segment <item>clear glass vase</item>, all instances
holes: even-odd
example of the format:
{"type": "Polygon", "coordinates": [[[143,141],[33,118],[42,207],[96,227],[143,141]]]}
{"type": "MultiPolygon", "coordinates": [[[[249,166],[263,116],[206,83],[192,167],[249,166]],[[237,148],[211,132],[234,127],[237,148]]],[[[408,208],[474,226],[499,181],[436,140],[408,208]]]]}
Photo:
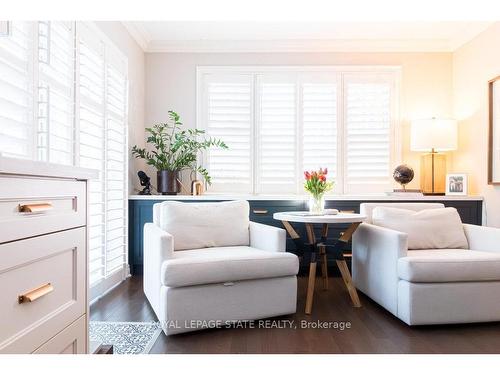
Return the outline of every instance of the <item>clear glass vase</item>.
{"type": "Polygon", "coordinates": [[[322,194],[320,195],[311,195],[309,199],[309,212],[312,214],[320,215],[324,213],[325,202],[324,195],[322,194]]]}

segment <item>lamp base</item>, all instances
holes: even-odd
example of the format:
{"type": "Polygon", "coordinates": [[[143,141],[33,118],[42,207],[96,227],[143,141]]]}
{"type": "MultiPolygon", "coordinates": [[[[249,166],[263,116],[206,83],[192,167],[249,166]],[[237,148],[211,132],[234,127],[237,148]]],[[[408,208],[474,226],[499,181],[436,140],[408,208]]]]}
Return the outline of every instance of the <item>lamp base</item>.
{"type": "Polygon", "coordinates": [[[444,195],[446,186],[446,155],[439,153],[433,152],[422,155],[421,160],[421,190],[424,195],[444,195]]]}

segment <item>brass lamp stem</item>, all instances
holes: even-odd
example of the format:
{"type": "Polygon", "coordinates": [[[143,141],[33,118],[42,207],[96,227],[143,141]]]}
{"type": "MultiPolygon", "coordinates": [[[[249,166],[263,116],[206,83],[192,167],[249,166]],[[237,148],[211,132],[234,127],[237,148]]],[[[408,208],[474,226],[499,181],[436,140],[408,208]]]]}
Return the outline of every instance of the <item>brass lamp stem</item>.
{"type": "Polygon", "coordinates": [[[434,148],[432,148],[431,155],[431,163],[432,175],[431,179],[432,185],[432,193],[435,193],[435,175],[434,177],[435,171],[435,158],[434,160],[435,154],[436,152],[434,148]]]}

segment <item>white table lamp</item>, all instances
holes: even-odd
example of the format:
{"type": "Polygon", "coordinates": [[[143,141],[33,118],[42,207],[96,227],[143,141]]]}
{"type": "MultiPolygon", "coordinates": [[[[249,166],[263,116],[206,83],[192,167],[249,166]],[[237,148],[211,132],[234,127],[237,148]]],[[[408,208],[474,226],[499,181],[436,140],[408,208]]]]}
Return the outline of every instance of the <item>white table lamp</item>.
{"type": "Polygon", "coordinates": [[[411,142],[410,147],[412,151],[418,151],[425,152],[421,160],[421,189],[424,194],[435,195],[441,195],[445,193],[446,159],[446,155],[439,152],[453,151],[457,149],[457,124],[456,120],[450,119],[439,119],[433,118],[428,119],[412,121],[411,126],[411,142]]]}

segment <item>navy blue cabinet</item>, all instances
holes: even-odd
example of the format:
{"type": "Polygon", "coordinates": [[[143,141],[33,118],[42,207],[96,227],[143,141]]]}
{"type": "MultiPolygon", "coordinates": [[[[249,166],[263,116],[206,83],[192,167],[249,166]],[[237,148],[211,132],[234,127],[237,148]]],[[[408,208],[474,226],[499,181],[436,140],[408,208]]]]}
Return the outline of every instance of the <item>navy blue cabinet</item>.
{"type": "MultiPolygon", "coordinates": [[[[153,204],[163,201],[160,199],[139,199],[129,198],[129,262],[132,274],[141,274],[143,262],[143,228],[145,223],[152,222],[152,210],[153,204]]],[[[304,200],[250,200],[250,220],[265,224],[282,227],[281,222],[274,220],[273,216],[274,212],[307,210],[304,200]]],[[[449,207],[456,207],[464,223],[481,225],[482,219],[482,199],[472,200],[445,200],[438,196],[425,201],[439,202],[449,207]]],[[[326,208],[336,208],[340,210],[359,212],[360,203],[368,201],[352,200],[326,200],[326,208]]],[[[334,225],[329,228],[328,238],[338,238],[340,233],[346,229],[348,225],[334,225]]],[[[305,226],[297,224],[294,225],[298,233],[305,238],[305,226]]],[[[179,201],[195,204],[200,201],[207,202],[220,200],[184,200],[180,197],[179,201]]],[[[287,251],[294,251],[294,245],[291,239],[287,237],[287,251]]],[[[370,202],[387,202],[387,200],[379,199],[371,199],[370,202]]],[[[317,236],[320,237],[321,228],[317,227],[317,236]]],[[[350,251],[350,245],[346,245],[346,252],[350,251]]],[[[336,266],[332,270],[336,273],[336,266]]]]}

